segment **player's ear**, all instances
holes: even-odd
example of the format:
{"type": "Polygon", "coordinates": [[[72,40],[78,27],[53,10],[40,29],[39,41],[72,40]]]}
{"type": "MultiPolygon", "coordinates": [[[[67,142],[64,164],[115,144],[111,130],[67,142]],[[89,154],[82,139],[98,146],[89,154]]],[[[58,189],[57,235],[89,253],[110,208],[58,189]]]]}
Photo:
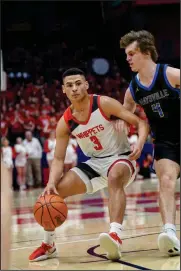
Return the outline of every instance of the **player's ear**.
{"type": "Polygon", "coordinates": [[[66,93],[65,90],[64,84],[63,86],[62,84],[62,89],[63,93],[66,93]]]}
{"type": "Polygon", "coordinates": [[[86,86],[86,90],[90,89],[89,88],[89,84],[88,81],[85,82],[86,86]]]}

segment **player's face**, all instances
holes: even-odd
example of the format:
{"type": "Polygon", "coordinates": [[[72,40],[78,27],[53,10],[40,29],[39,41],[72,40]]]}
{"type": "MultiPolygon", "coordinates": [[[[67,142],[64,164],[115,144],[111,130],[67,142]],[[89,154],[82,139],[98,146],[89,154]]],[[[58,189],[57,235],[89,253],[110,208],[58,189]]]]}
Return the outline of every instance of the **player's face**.
{"type": "Polygon", "coordinates": [[[63,92],[67,95],[68,98],[71,102],[76,101],[80,101],[84,98],[87,93],[87,92],[89,85],[84,76],[80,75],[73,75],[69,76],[65,76],[63,84],[64,83],[62,87],[63,88],[63,92]]]}
{"type": "Polygon", "coordinates": [[[146,56],[143,54],[142,54],[140,50],[137,46],[137,42],[136,41],[132,43],[126,47],[125,52],[127,57],[126,60],[127,60],[130,67],[133,72],[138,72],[142,66],[146,56]]]}

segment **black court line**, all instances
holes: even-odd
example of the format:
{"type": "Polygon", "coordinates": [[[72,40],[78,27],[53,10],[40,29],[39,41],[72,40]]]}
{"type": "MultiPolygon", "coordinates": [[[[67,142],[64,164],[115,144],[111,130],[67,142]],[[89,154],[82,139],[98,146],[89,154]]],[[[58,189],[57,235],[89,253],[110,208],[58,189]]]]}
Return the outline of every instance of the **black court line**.
{"type": "MultiPolygon", "coordinates": [[[[87,252],[89,255],[104,259],[105,261],[109,261],[106,256],[103,255],[105,254],[97,254],[94,250],[100,246],[98,245],[93,247],[92,247],[87,250],[87,252]]],[[[118,260],[113,262],[118,263],[129,266],[130,267],[136,268],[140,270],[153,270],[139,265],[133,264],[122,260],[118,260]]],[[[87,263],[89,262],[85,262],[83,263],[87,263]]]]}
{"type": "MultiPolygon", "coordinates": [[[[58,236],[54,238],[57,239],[58,239],[62,237],[66,238],[71,237],[85,236],[88,235],[100,234],[102,232],[97,232],[93,233],[89,233],[74,235],[58,236]]],[[[19,241],[11,243],[12,244],[20,243],[29,242],[41,240],[43,239],[41,238],[37,239],[29,240],[19,241]]],[[[148,227],[144,227],[144,229],[153,228],[157,228],[159,227],[160,229],[160,226],[152,226],[148,227]]],[[[134,237],[130,237],[122,239],[123,240],[129,239],[132,238],[141,237],[139,236],[134,236],[136,237],[132,236],[134,237]]],[[[133,229],[128,229],[122,231],[125,232],[131,230],[138,230],[135,228],[131,228],[133,229]]],[[[176,224],[176,226],[180,226],[180,224],[176,224]]],[[[180,231],[178,228],[177,231],[180,231]]],[[[150,235],[149,233],[146,235],[150,235]]],[[[156,234],[155,232],[154,234],[156,234]]]]}

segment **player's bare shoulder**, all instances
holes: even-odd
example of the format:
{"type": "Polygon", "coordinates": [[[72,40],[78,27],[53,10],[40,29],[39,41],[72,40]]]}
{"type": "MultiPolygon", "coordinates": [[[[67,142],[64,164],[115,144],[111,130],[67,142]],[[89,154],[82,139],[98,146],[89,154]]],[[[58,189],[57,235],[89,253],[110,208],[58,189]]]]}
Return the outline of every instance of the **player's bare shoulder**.
{"type": "Polygon", "coordinates": [[[112,117],[110,116],[115,114],[113,114],[116,108],[120,110],[121,106],[122,107],[121,103],[116,100],[116,99],[106,96],[101,96],[100,99],[100,106],[106,116],[109,118],[112,117]]]}
{"type": "Polygon", "coordinates": [[[168,66],[166,69],[166,75],[169,82],[172,86],[172,87],[176,88],[180,88],[180,69],[179,69],[172,67],[168,66]]]}

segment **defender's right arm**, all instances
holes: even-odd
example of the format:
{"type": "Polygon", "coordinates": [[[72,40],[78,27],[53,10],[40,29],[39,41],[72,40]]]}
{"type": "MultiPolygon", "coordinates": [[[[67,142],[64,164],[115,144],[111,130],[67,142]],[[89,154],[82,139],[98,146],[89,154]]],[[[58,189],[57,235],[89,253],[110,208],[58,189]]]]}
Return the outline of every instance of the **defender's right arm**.
{"type": "Polygon", "coordinates": [[[125,95],[124,100],[123,106],[129,111],[133,113],[135,112],[136,107],[136,103],[133,99],[130,89],[129,87],[126,91],[125,95]]]}
{"type": "Polygon", "coordinates": [[[64,119],[64,117],[62,117],[59,121],[57,125],[56,132],[56,145],[54,157],[51,167],[50,171],[49,180],[47,186],[44,191],[43,193],[43,195],[46,191],[49,195],[51,191],[57,193],[56,189],[55,188],[56,186],[59,182],[62,176],[63,172],[64,165],[64,161],[69,140],[69,131],[66,123],[64,119]]]}
{"type": "MultiPolygon", "coordinates": [[[[127,89],[124,97],[124,101],[123,106],[129,111],[133,113],[134,113],[136,108],[136,105],[135,100],[134,102],[129,86],[128,89],[127,89]]],[[[121,120],[118,120],[114,121],[114,126],[115,130],[119,132],[120,134],[123,131],[125,131],[127,135],[128,133],[128,128],[129,130],[127,123],[126,125],[125,121],[121,120]]]]}

